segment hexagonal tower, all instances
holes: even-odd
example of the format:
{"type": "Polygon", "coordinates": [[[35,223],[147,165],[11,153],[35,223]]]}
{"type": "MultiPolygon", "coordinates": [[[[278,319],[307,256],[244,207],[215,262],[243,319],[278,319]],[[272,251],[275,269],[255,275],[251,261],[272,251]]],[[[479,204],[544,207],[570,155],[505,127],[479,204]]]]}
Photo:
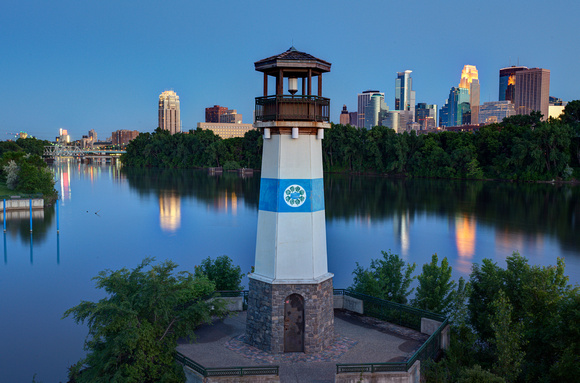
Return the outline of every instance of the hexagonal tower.
{"type": "Polygon", "coordinates": [[[255,62],[255,69],[264,73],[264,96],[256,98],[255,120],[257,128],[261,130],[264,138],[255,265],[255,272],[250,275],[246,338],[249,344],[271,353],[294,352],[317,352],[330,345],[334,338],[333,293],[332,275],[327,268],[327,259],[321,140],[324,136],[324,129],[330,128],[329,119],[330,99],[322,97],[322,74],[330,71],[331,64],[292,47],[284,53],[255,62]],[[275,77],[275,95],[268,95],[268,78],[275,77]],[[318,78],[318,95],[312,95],[312,77],[318,78]],[[287,79],[287,94],[284,94],[284,79],[287,79]],[[298,95],[298,79],[301,79],[301,91],[298,95]]]}

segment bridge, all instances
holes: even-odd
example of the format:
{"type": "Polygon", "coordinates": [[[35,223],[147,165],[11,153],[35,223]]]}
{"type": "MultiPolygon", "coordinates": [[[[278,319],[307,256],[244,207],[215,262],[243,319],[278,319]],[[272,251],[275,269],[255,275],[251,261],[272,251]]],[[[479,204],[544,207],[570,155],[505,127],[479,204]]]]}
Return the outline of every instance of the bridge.
{"type": "Polygon", "coordinates": [[[53,146],[45,146],[44,149],[43,156],[48,158],[67,157],[75,157],[79,158],[90,157],[108,157],[119,156],[127,151],[123,150],[117,150],[85,148],[82,148],[78,146],[66,146],[57,145],[53,146]]]}

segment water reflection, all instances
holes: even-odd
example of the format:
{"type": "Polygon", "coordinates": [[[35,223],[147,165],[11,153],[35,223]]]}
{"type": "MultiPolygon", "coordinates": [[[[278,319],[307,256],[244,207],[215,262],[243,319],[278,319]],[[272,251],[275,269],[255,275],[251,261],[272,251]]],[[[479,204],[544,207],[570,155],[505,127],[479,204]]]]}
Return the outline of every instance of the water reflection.
{"type": "Polygon", "coordinates": [[[70,167],[71,165],[69,160],[65,162],[60,162],[59,164],[60,166],[55,167],[56,176],[60,181],[60,195],[59,197],[63,200],[71,200],[70,177],[70,167]]]}
{"type": "Polygon", "coordinates": [[[454,223],[455,241],[458,256],[457,261],[457,267],[460,272],[464,274],[470,274],[473,257],[475,253],[476,233],[476,222],[475,217],[467,214],[458,214],[455,219],[454,223]]]}
{"type": "Polygon", "coordinates": [[[234,215],[232,216],[237,216],[238,203],[238,199],[235,191],[230,192],[226,191],[218,196],[213,202],[213,208],[217,211],[224,213],[228,213],[234,215]]]}
{"type": "Polygon", "coordinates": [[[401,256],[405,258],[408,256],[408,252],[410,244],[409,228],[412,223],[412,220],[409,215],[409,211],[403,211],[400,215],[396,214],[393,217],[393,227],[394,235],[395,239],[399,241],[399,244],[401,248],[401,256]]]}
{"type": "Polygon", "coordinates": [[[160,226],[163,231],[173,233],[177,231],[181,225],[181,200],[179,194],[174,190],[162,190],[159,195],[159,204],[160,226]]]}
{"type": "Polygon", "coordinates": [[[402,246],[408,238],[405,222],[412,224],[413,218],[422,215],[439,217],[455,223],[460,232],[456,233],[458,250],[463,255],[474,252],[477,228],[491,228],[500,233],[515,233],[523,235],[529,245],[538,246],[542,244],[536,238],[546,235],[557,239],[563,249],[578,254],[580,247],[578,236],[580,232],[580,186],[573,185],[533,184],[521,184],[502,182],[434,180],[416,179],[399,179],[325,174],[325,198],[327,222],[346,220],[362,216],[369,216],[373,221],[393,219],[395,237],[400,238],[402,246]]]}
{"type": "Polygon", "coordinates": [[[196,170],[162,169],[140,169],[122,168],[121,172],[127,179],[131,188],[143,196],[153,195],[159,198],[162,193],[170,192],[183,198],[193,197],[198,201],[204,203],[212,210],[237,214],[240,201],[247,207],[257,209],[259,194],[259,176],[253,177],[246,175],[240,176],[235,172],[226,172],[209,177],[206,171],[196,170]]]}
{"type": "MultiPolygon", "coordinates": [[[[19,238],[23,244],[26,244],[31,236],[30,230],[31,230],[30,210],[26,209],[21,210],[9,211],[6,212],[6,231],[11,238],[15,239],[19,238]]],[[[32,235],[35,242],[42,242],[46,239],[47,235],[55,221],[55,206],[54,205],[43,208],[45,209],[32,209],[32,235]]],[[[3,214],[0,214],[0,221],[3,221],[3,214]]]]}
{"type": "Polygon", "coordinates": [[[544,242],[543,236],[537,235],[527,234],[511,230],[507,228],[503,228],[503,229],[495,231],[495,246],[497,252],[506,254],[510,251],[517,251],[524,255],[526,254],[528,250],[533,250],[539,254],[543,254],[544,242]]]}

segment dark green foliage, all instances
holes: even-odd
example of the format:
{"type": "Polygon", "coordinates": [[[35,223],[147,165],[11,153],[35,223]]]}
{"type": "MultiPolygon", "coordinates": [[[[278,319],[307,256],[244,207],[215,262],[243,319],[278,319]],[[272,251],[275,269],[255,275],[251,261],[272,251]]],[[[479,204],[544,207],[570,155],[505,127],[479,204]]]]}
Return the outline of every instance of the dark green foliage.
{"type": "Polygon", "coordinates": [[[54,187],[55,182],[53,178],[53,174],[41,157],[34,154],[26,154],[22,151],[9,151],[4,153],[0,159],[0,176],[3,182],[7,182],[7,175],[5,166],[13,161],[17,168],[15,175],[14,185],[7,185],[14,188],[12,189],[18,193],[30,194],[41,193],[47,198],[54,198],[58,195],[54,187]]]}
{"type": "MultiPolygon", "coordinates": [[[[577,325],[578,315],[572,307],[579,302],[579,288],[567,285],[568,278],[564,274],[564,262],[559,258],[557,265],[549,267],[531,266],[524,257],[516,253],[506,259],[507,269],[502,269],[488,259],[484,260],[482,266],[474,265],[470,279],[472,291],[469,301],[469,308],[471,323],[481,342],[490,346],[498,368],[509,354],[507,359],[516,357],[519,349],[509,350],[509,347],[516,347],[518,342],[524,355],[520,378],[530,381],[549,380],[549,376],[568,377],[572,367],[578,360],[578,344],[580,344],[580,333],[577,325]],[[502,338],[509,337],[511,344],[502,346],[502,350],[498,341],[498,332],[502,338]],[[501,322],[498,317],[502,310],[509,313],[504,314],[501,322]],[[502,294],[506,294],[502,309],[502,294]]],[[[509,360],[503,364],[515,367],[515,362],[509,360]]]]}
{"type": "Polygon", "coordinates": [[[235,161],[226,161],[226,162],[223,166],[223,170],[235,170],[243,168],[235,161]]]}
{"type": "Polygon", "coordinates": [[[152,266],[153,259],[147,258],[133,270],[121,269],[116,271],[106,270],[101,272],[94,278],[97,288],[105,290],[108,296],[97,302],[84,301],[64,313],[64,317],[72,316],[77,323],[87,323],[89,330],[85,345],[88,354],[70,369],[70,380],[78,382],[184,382],[183,368],[175,362],[174,357],[178,338],[192,336],[196,326],[211,319],[211,315],[223,315],[222,306],[218,301],[208,301],[216,286],[203,275],[186,272],[174,273],[177,265],[170,261],[152,266]]]}
{"type": "Polygon", "coordinates": [[[460,383],[504,383],[507,381],[499,376],[495,375],[487,370],[483,370],[479,365],[476,365],[472,368],[467,368],[462,371],[457,382],[460,383]]]}
{"type": "Polygon", "coordinates": [[[406,303],[409,295],[414,289],[409,289],[411,282],[416,278],[411,276],[417,264],[407,264],[396,254],[392,254],[390,251],[386,252],[382,251],[383,259],[372,259],[369,269],[363,269],[358,263],[354,273],[352,289],[357,292],[398,303],[406,303]]]}
{"type": "Polygon", "coordinates": [[[33,154],[38,156],[42,156],[44,152],[44,147],[53,145],[49,141],[45,140],[39,140],[33,137],[28,138],[17,138],[16,143],[25,153],[33,154]]]}
{"type": "Polygon", "coordinates": [[[440,267],[438,264],[438,255],[433,253],[431,262],[423,266],[422,274],[417,277],[419,283],[415,297],[412,303],[415,307],[442,314],[446,314],[451,310],[455,292],[456,282],[451,279],[452,268],[449,266],[446,256],[442,261],[440,267]]]}
{"type": "Polygon", "coordinates": [[[491,341],[495,349],[496,359],[493,365],[493,370],[500,376],[504,377],[507,382],[513,382],[520,375],[522,362],[526,354],[521,350],[524,326],[522,322],[512,321],[512,306],[503,291],[500,290],[497,299],[491,304],[491,308],[494,312],[490,326],[494,332],[494,337],[491,341]]]}
{"type": "Polygon", "coordinates": [[[243,138],[232,138],[224,140],[209,130],[198,129],[194,131],[190,129],[189,133],[180,133],[172,135],[161,129],[157,128],[154,133],[142,133],[127,145],[126,152],[121,158],[124,164],[131,167],[186,168],[217,167],[227,164],[240,164],[236,167],[259,168],[261,164],[261,155],[262,137],[258,131],[247,132],[243,138]]]}
{"type": "Polygon", "coordinates": [[[213,260],[209,257],[203,260],[200,266],[196,266],[195,271],[195,275],[204,275],[215,284],[215,288],[219,291],[226,290],[231,290],[238,291],[243,289],[241,282],[244,275],[241,270],[240,266],[234,266],[232,260],[226,255],[222,255],[213,260]]]}
{"type": "Polygon", "coordinates": [[[530,115],[518,115],[507,118],[501,123],[480,127],[479,132],[440,132],[417,136],[415,132],[398,134],[386,127],[376,126],[369,130],[334,124],[327,132],[323,141],[324,170],[344,172],[374,172],[386,174],[420,177],[471,179],[547,180],[558,179],[568,180],[574,171],[569,166],[580,166],[580,124],[577,117],[579,108],[577,102],[571,103],[561,120],[541,121],[541,114],[535,112],[530,115]]]}

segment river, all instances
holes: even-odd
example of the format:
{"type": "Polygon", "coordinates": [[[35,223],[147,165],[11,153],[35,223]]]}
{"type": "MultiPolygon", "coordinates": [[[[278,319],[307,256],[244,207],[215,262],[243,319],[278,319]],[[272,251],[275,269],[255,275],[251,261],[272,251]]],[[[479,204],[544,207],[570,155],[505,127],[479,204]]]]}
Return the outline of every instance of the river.
{"type": "MultiPolygon", "coordinates": [[[[34,214],[32,235],[28,217],[9,218],[3,241],[3,261],[0,266],[0,382],[32,382],[33,378],[44,383],[66,381],[67,368],[82,357],[86,327],[61,318],[65,310],[84,300],[98,300],[104,293],[95,289],[92,278],[103,269],[134,268],[147,255],[160,260],[170,259],[180,265],[180,270],[192,270],[202,259],[227,254],[248,273],[254,260],[260,175],[242,177],[233,172],[210,176],[206,171],[172,170],[123,170],[117,165],[84,165],[71,161],[62,161],[54,165],[59,193],[59,234],[55,206],[47,207],[42,214],[34,214]]],[[[472,263],[488,258],[505,267],[505,257],[516,251],[528,258],[531,264],[554,265],[557,257],[564,257],[571,283],[580,283],[580,186],[544,184],[521,184],[475,181],[421,180],[327,174],[325,178],[328,259],[329,271],[335,274],[334,285],[338,288],[349,287],[357,262],[365,267],[384,250],[390,250],[417,264],[416,275],[434,252],[449,260],[455,278],[468,277],[472,263]]]]}

